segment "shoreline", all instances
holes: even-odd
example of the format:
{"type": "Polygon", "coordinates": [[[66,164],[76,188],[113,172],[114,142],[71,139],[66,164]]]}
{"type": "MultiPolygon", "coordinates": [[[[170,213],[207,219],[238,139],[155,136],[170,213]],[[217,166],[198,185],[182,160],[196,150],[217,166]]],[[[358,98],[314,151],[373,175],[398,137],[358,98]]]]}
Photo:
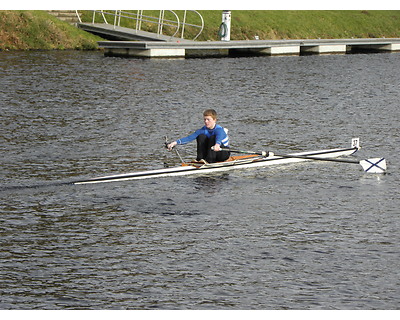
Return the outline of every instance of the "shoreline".
{"type": "MultiPolygon", "coordinates": [[[[400,11],[372,11],[347,11],[343,10],[331,11],[301,11],[289,10],[283,11],[247,10],[242,11],[232,11],[232,41],[250,41],[258,37],[262,41],[313,39],[355,39],[368,38],[372,39],[387,38],[400,38],[400,11]]],[[[87,51],[100,50],[97,42],[105,40],[100,37],[84,31],[70,24],[59,19],[45,11],[14,10],[8,11],[0,10],[0,52],[9,51],[54,50],[83,50],[87,51]]],[[[201,11],[205,21],[205,28],[197,42],[218,41],[218,29],[221,19],[221,11],[215,10],[201,11]]],[[[86,18],[90,15],[90,11],[81,11],[86,18]]]]}

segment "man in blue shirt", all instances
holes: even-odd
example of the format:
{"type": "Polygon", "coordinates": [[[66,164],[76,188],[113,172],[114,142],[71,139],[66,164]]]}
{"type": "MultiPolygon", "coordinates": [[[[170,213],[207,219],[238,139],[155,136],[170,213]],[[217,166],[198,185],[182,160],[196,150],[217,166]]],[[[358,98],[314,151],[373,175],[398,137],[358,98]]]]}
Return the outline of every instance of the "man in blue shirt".
{"type": "Polygon", "coordinates": [[[217,112],[213,109],[209,109],[203,112],[204,126],[197,130],[192,134],[184,138],[179,139],[168,144],[167,147],[170,150],[177,145],[182,145],[197,139],[197,161],[204,160],[210,163],[228,160],[231,152],[225,151],[221,151],[221,147],[229,147],[229,138],[227,132],[228,130],[217,124],[217,112]]]}

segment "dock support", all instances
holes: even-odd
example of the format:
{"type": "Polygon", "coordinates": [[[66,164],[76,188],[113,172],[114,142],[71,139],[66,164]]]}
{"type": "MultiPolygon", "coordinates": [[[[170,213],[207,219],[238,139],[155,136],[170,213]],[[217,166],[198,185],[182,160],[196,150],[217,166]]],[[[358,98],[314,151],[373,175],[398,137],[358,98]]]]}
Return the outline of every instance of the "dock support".
{"type": "Polygon", "coordinates": [[[231,50],[222,48],[220,49],[205,49],[201,50],[191,49],[186,49],[185,56],[191,58],[197,58],[216,57],[226,57],[230,55],[230,51],[231,50]]]}
{"type": "Polygon", "coordinates": [[[400,51],[400,43],[396,43],[398,44],[392,44],[390,45],[391,49],[391,51],[400,51]]]}
{"type": "Polygon", "coordinates": [[[374,52],[383,52],[400,51],[400,44],[398,43],[392,43],[390,44],[377,44],[357,45],[349,45],[348,48],[348,52],[367,52],[365,53],[374,52]]]}
{"type": "Polygon", "coordinates": [[[272,55],[270,56],[277,55],[299,55],[300,53],[300,46],[272,46],[270,47],[265,49],[261,52],[265,52],[268,55],[272,55]]]}
{"type": "Polygon", "coordinates": [[[185,49],[180,48],[166,49],[162,48],[160,49],[156,48],[152,49],[143,49],[121,48],[105,48],[105,56],[133,57],[154,58],[185,58],[185,49]]]}
{"type": "Polygon", "coordinates": [[[345,45],[340,44],[338,45],[323,45],[307,46],[303,46],[301,49],[301,53],[304,54],[345,54],[347,46],[345,45]]]}
{"type": "Polygon", "coordinates": [[[171,41],[167,42],[159,41],[148,41],[144,42],[132,41],[103,41],[99,42],[99,46],[104,49],[106,56],[138,57],[147,58],[176,58],[209,57],[244,56],[268,56],[312,54],[339,54],[354,53],[391,52],[400,51],[400,38],[398,39],[351,39],[345,40],[341,39],[315,40],[254,40],[232,41],[171,41]]]}

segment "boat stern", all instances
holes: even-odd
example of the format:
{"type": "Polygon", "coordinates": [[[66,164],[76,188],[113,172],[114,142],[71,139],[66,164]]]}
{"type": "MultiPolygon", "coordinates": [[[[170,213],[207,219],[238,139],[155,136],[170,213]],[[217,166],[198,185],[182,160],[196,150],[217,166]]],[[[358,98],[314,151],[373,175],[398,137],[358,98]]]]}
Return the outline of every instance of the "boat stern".
{"type": "Polygon", "coordinates": [[[360,143],[360,138],[352,138],[351,145],[352,148],[355,148],[355,151],[354,152],[358,151],[361,148],[360,143]]]}

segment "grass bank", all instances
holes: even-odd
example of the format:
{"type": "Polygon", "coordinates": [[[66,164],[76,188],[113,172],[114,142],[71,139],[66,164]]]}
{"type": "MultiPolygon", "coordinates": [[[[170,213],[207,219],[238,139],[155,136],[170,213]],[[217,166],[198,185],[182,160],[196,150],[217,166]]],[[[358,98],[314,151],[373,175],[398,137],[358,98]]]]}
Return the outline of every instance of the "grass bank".
{"type": "MultiPolygon", "coordinates": [[[[261,40],[272,39],[313,39],[324,38],[328,39],[343,38],[361,38],[400,37],[400,11],[380,11],[322,10],[292,10],[243,10],[241,11],[232,11],[231,30],[231,40],[245,40],[254,39],[257,35],[261,40]]],[[[203,32],[197,40],[203,41],[212,40],[219,40],[218,32],[222,17],[222,10],[199,10],[204,19],[205,26],[203,32]]],[[[195,14],[188,11],[187,23],[200,24],[200,19],[195,14]]],[[[185,38],[190,39],[196,35],[199,29],[185,27],[185,38]]],[[[142,30],[156,32],[157,26],[142,22],[142,30]]],[[[122,19],[120,25],[135,28],[135,20],[122,19]]],[[[143,15],[158,17],[159,11],[149,11],[143,11],[143,15]]],[[[86,21],[92,21],[92,13],[85,11],[83,16],[86,21]]],[[[175,17],[166,10],[164,18],[175,21],[175,17]]],[[[181,21],[183,20],[183,11],[176,11],[181,21]]],[[[113,17],[106,15],[109,22],[113,24],[113,17]]],[[[96,16],[98,22],[102,21],[101,15],[96,16]]],[[[171,36],[172,30],[168,31],[163,33],[171,36]]],[[[164,30],[169,29],[164,26],[164,30]]],[[[130,11],[135,13],[138,11],[130,11]]]]}
{"type": "MultiPolygon", "coordinates": [[[[329,11],[325,10],[307,11],[232,11],[231,29],[232,28],[231,40],[243,40],[254,39],[255,35],[262,39],[318,39],[363,38],[400,37],[400,11],[357,11],[339,10],[329,11]]],[[[211,28],[210,26],[221,24],[221,12],[206,11],[201,14],[203,14],[209,26],[205,28],[203,37],[209,38],[213,35],[216,40],[217,28],[211,28]]]]}
{"type": "Polygon", "coordinates": [[[0,50],[47,50],[58,49],[93,50],[97,48],[97,42],[100,38],[80,30],[73,26],[60,20],[44,11],[29,11],[18,10],[14,11],[0,11],[0,50]]]}

